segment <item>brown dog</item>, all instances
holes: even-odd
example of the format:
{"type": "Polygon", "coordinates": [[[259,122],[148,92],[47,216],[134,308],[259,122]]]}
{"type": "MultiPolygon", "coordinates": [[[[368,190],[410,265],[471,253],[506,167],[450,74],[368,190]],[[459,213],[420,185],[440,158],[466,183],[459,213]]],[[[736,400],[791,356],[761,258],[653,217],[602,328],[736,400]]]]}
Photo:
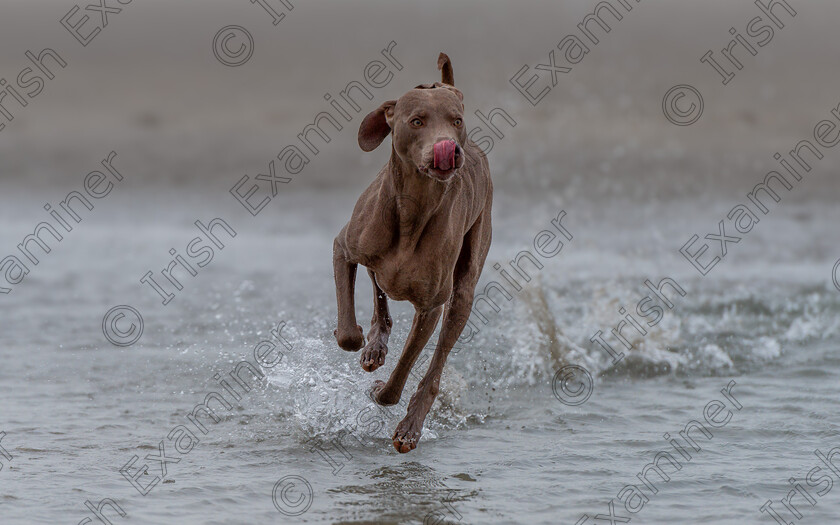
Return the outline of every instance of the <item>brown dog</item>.
{"type": "Polygon", "coordinates": [[[370,395],[380,405],[393,405],[399,401],[408,375],[443,313],[443,322],[434,356],[393,436],[393,444],[401,454],[416,448],[426,416],[438,392],[441,374],[449,352],[465,326],[471,310],[475,288],[491,243],[491,210],[493,189],[486,156],[467,136],[463,115],[463,94],[455,88],[450,58],[441,52],[438,63],[443,83],[419,85],[396,100],[387,101],[364,118],[357,138],[362,151],[373,151],[389,134],[393,136],[391,158],[358,200],[351,218],[334,241],[334,269],[338,307],[338,326],[334,333],[340,348],[355,352],[365,345],[361,356],[362,369],[371,372],[384,364],[392,323],[386,299],[411,301],[415,308],[413,323],[399,362],[387,382],[375,381],[370,395]],[[374,312],[366,346],[362,327],[357,325],[354,303],[355,277],[358,263],[367,267],[374,289],[374,312]]]}

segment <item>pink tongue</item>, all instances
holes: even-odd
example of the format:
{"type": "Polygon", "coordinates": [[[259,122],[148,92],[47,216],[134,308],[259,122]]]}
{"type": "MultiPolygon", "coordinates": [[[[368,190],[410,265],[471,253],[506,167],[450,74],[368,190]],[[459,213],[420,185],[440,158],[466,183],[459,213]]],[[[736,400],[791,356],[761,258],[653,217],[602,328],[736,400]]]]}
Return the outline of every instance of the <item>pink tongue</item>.
{"type": "Polygon", "coordinates": [[[448,140],[436,143],[433,148],[434,150],[434,167],[440,170],[445,171],[454,167],[455,161],[455,152],[456,144],[454,140],[448,140]]]}

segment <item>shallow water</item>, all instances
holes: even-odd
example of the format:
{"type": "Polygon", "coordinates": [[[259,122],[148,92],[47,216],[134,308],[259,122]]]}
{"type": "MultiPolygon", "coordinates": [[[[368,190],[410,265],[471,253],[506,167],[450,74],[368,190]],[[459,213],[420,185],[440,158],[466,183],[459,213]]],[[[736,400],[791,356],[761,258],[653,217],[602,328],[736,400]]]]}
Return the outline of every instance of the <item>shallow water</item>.
{"type": "MultiPolygon", "coordinates": [[[[272,489],[281,478],[290,492],[274,497],[287,512],[307,511],[290,520],[303,523],[484,523],[574,523],[584,515],[606,517],[611,499],[616,513],[644,523],[758,523],[768,519],[757,510],[767,500],[786,496],[789,476],[800,478],[820,462],[813,452],[838,446],[833,410],[838,392],[838,293],[831,284],[830,265],[809,241],[795,236],[799,206],[781,207],[714,273],[702,279],[674,250],[633,250],[627,232],[642,230],[643,216],[606,229],[587,217],[593,208],[582,201],[561,203],[573,240],[493,315],[472,341],[456,348],[444,375],[441,396],[430,414],[419,447],[407,456],[395,453],[388,437],[403,414],[402,406],[380,411],[365,395],[371,382],[388,374],[410,324],[411,309],[394,302],[395,330],[386,367],[370,375],[360,370],[357,355],[340,351],[331,336],[335,318],[329,241],[353,203],[353,194],[299,192],[281,197],[266,215],[253,219],[232,200],[216,209],[239,234],[167,305],[139,280],[147,269],[165,265],[168,247],[182,245],[192,234],[190,222],[215,195],[136,196],[114,194],[14,290],[0,341],[4,390],[2,445],[14,456],[4,470],[4,523],[79,521],[92,514],[83,504],[113,498],[134,522],[151,523],[245,523],[282,518],[272,501],[272,489]],[[619,306],[632,306],[647,293],[642,282],[669,275],[687,291],[616,368],[589,339],[597,329],[607,331],[620,321],[619,306]],[[635,476],[659,451],[677,455],[662,435],[676,436],[715,399],[725,402],[732,418],[708,440],[693,430],[698,447],[677,471],[664,463],[670,482],[648,475],[658,490],[636,515],[626,512],[618,492],[639,480],[635,476]],[[235,403],[212,376],[230,372],[240,360],[253,360],[253,349],[279,322],[290,350],[274,339],[283,356],[261,382],[241,374],[253,389],[235,403]],[[166,435],[180,424],[190,427],[186,415],[212,391],[222,393],[233,405],[230,411],[217,406],[219,423],[201,416],[208,433],[184,455],[166,435]],[[105,342],[101,326],[105,310],[117,304],[132,304],[145,318],[142,340],[124,349],[105,342]],[[553,372],[566,362],[587,367],[595,378],[591,398],[580,406],[565,406],[551,393],[553,372]],[[161,440],[168,458],[166,477],[144,497],[117,471],[134,457],[158,456],[161,440]],[[796,264],[763,248],[774,235],[784,235],[796,264]],[[155,214],[155,225],[136,224],[134,214],[155,214]],[[731,382],[738,409],[719,392],[731,382]]],[[[489,263],[508,261],[548,225],[560,206],[500,195],[499,219],[489,263]]],[[[681,219],[647,229],[653,238],[683,239],[689,223],[709,213],[684,202],[659,206],[658,214],[681,210],[681,219]]],[[[829,492],[803,511],[815,523],[836,520],[835,493],[829,492]]],[[[366,276],[357,285],[359,320],[369,317],[371,298],[366,276]]],[[[2,226],[3,238],[11,238],[27,224],[10,212],[2,226]]],[[[145,459],[150,472],[137,482],[145,487],[161,472],[157,462],[145,459]]],[[[615,202],[604,222],[631,210],[632,204],[615,202]]],[[[837,210],[827,207],[811,211],[831,219],[837,210]]]]}

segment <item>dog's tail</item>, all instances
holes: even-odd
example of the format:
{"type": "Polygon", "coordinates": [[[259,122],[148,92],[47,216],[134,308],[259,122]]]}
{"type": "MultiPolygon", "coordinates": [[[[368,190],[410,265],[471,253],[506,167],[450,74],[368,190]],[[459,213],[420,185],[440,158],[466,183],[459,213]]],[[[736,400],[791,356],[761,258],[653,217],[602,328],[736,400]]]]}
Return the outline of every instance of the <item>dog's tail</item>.
{"type": "Polygon", "coordinates": [[[454,86],[454,76],[453,69],[450,58],[445,53],[441,52],[439,56],[437,65],[438,69],[442,71],[442,83],[454,86]]]}

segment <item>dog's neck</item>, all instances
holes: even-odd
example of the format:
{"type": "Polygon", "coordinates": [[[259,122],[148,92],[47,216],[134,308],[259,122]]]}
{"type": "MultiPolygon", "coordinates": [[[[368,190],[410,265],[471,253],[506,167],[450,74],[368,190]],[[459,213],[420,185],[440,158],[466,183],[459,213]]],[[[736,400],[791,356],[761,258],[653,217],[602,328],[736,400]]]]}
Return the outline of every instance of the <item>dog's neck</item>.
{"type": "Polygon", "coordinates": [[[454,179],[447,182],[437,181],[422,173],[411,163],[404,161],[392,147],[392,153],[389,161],[388,174],[384,182],[386,194],[388,194],[388,200],[398,199],[394,202],[406,202],[411,204],[396,207],[399,224],[404,225],[414,225],[409,229],[418,236],[424,231],[424,226],[435,215],[439,212],[445,196],[452,190],[451,185],[457,183],[454,179]]]}

